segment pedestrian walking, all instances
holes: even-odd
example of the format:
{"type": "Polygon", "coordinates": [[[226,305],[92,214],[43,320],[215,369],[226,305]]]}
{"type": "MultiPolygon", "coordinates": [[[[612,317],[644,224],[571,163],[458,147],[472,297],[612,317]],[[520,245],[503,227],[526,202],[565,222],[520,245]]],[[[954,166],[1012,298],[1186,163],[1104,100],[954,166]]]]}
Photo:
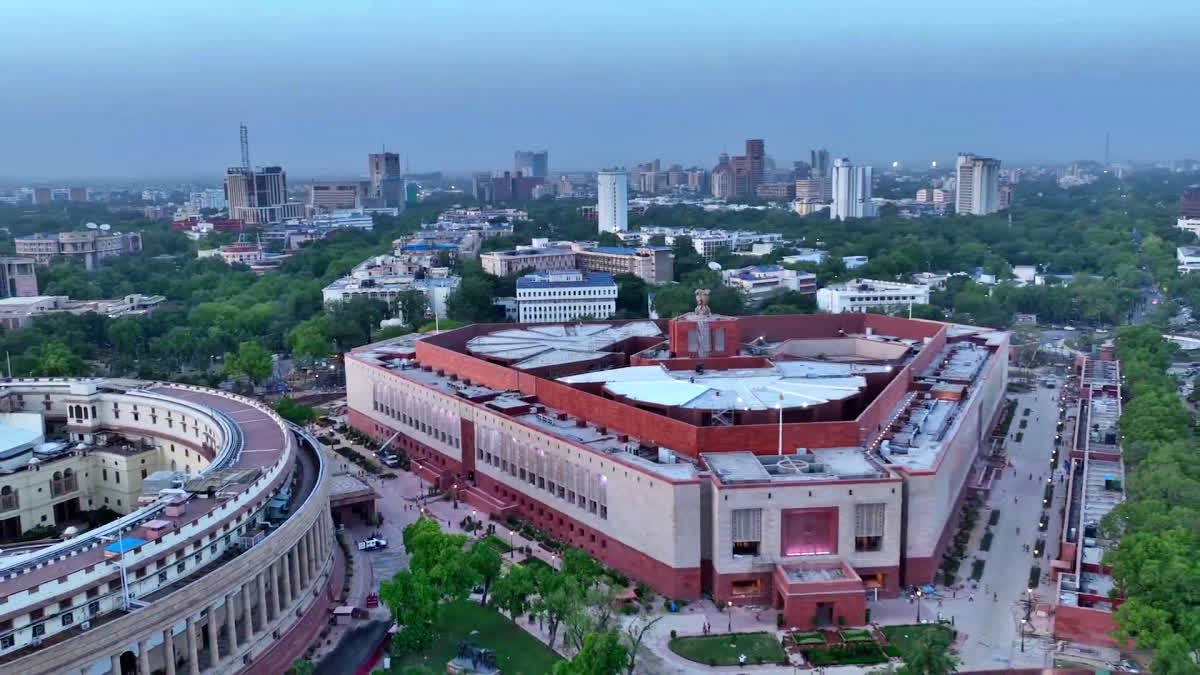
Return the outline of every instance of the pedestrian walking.
{"type": "Polygon", "coordinates": [[[969,602],[972,602],[973,604],[974,599],[974,595],[975,594],[971,593],[968,598],[969,602]]]}

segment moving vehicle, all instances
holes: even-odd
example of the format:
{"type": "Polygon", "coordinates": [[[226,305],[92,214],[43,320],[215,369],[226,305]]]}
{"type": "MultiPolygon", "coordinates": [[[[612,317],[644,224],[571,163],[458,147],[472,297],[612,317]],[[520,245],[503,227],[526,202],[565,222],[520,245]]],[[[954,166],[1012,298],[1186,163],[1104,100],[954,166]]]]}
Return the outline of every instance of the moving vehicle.
{"type": "Polygon", "coordinates": [[[387,546],[387,540],[382,538],[373,536],[373,537],[357,542],[358,551],[371,551],[385,549],[387,546]]]}

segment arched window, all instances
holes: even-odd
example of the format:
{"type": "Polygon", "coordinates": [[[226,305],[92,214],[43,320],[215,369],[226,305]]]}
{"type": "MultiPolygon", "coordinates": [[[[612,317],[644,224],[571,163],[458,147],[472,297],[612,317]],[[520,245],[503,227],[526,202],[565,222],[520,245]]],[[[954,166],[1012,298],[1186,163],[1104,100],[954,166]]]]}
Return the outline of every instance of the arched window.
{"type": "Polygon", "coordinates": [[[53,480],[57,481],[62,479],[62,472],[56,471],[53,475],[53,480]]]}

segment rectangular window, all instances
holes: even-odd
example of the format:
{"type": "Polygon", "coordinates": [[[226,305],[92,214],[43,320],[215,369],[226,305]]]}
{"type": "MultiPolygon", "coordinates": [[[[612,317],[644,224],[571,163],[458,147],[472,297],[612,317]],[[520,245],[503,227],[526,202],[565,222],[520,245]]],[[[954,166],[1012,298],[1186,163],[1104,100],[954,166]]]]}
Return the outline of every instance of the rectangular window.
{"type": "Polygon", "coordinates": [[[885,504],[881,503],[874,504],[857,504],[855,510],[855,550],[861,552],[881,551],[884,532],[885,510],[885,504]]]}
{"type": "Polygon", "coordinates": [[[749,509],[736,509],[732,511],[731,517],[732,553],[736,556],[741,555],[756,556],[760,554],[762,510],[757,508],[749,509]]]}
{"type": "Polygon", "coordinates": [[[73,612],[66,612],[61,615],[61,621],[63,626],[70,626],[73,622],[73,612]]]}
{"type": "Polygon", "coordinates": [[[9,649],[15,646],[15,637],[10,634],[0,637],[0,649],[9,649]]]}
{"type": "Polygon", "coordinates": [[[38,623],[33,625],[32,632],[32,637],[42,637],[45,633],[45,623],[38,623]]]}

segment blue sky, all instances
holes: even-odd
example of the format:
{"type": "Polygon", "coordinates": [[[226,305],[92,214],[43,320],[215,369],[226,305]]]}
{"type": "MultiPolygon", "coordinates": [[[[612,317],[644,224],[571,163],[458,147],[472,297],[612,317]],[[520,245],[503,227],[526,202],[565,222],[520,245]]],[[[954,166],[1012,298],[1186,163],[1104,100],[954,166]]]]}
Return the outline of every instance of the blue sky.
{"type": "Polygon", "coordinates": [[[1199,156],[1200,1],[1015,0],[1003,3],[796,0],[543,2],[363,1],[66,2],[6,4],[0,37],[0,176],[39,178],[86,176],[219,176],[224,166],[238,162],[237,125],[249,125],[253,162],[283,164],[294,181],[313,175],[364,174],[366,154],[381,145],[408,155],[413,170],[509,169],[515,148],[548,148],[552,170],[584,169],[649,160],[711,166],[723,148],[737,152],[744,138],[765,137],[768,153],[781,163],[805,157],[812,146],[867,162],[947,160],[961,150],[1017,161],[1062,161],[1102,155],[1105,130],[1113,132],[1113,158],[1148,159],[1199,156]]]}

